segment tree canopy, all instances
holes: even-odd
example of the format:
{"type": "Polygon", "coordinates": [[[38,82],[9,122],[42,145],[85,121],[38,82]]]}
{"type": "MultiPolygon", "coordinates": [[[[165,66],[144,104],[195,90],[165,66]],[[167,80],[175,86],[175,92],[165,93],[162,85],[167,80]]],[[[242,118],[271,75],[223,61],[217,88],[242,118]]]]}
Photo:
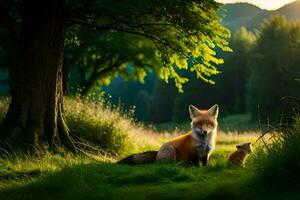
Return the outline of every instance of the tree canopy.
{"type": "MultiPolygon", "coordinates": [[[[211,0],[206,1],[142,1],[138,2],[132,1],[113,2],[109,1],[87,1],[72,7],[70,14],[71,18],[70,23],[80,25],[78,29],[88,28],[100,31],[100,34],[97,40],[103,40],[98,45],[94,44],[101,51],[107,53],[111,50],[111,55],[115,53],[116,48],[126,57],[126,52],[134,51],[128,47],[129,39],[137,48],[143,43],[148,45],[152,52],[148,55],[144,52],[139,54],[140,60],[137,71],[141,81],[144,74],[148,71],[149,67],[158,73],[159,77],[167,82],[169,78],[174,79],[179,91],[182,91],[182,85],[188,81],[188,77],[182,76],[181,70],[189,70],[197,75],[197,77],[207,82],[213,83],[211,76],[220,73],[215,65],[220,64],[224,61],[216,56],[216,49],[219,48],[225,51],[229,51],[228,44],[226,40],[229,36],[229,31],[220,25],[219,18],[216,13],[219,4],[211,0]],[[140,62],[145,59],[149,62],[154,59],[155,63],[152,63],[146,67],[140,62]],[[129,36],[121,33],[128,33],[135,36],[129,36]],[[121,46],[116,46],[113,51],[113,43],[121,46]],[[107,42],[112,46],[108,48],[107,42]],[[157,57],[161,63],[157,63],[157,57]],[[119,39],[115,37],[124,37],[119,39]]],[[[132,57],[127,57],[129,65],[132,61],[132,57]]]]}
{"type": "MultiPolygon", "coordinates": [[[[183,91],[181,86],[189,80],[181,71],[190,71],[203,80],[212,83],[211,76],[220,73],[215,65],[220,64],[224,61],[216,56],[216,48],[225,51],[230,51],[226,40],[229,36],[229,31],[220,24],[216,12],[220,4],[212,0],[189,0],[185,1],[177,0],[167,0],[163,1],[153,0],[134,1],[130,0],[119,1],[97,0],[52,0],[36,1],[32,0],[14,1],[1,1],[1,19],[2,21],[0,30],[6,34],[8,42],[1,43],[1,55],[7,55],[11,79],[11,101],[7,115],[1,127],[5,132],[1,137],[14,142],[16,137],[23,138],[21,143],[33,146],[40,147],[44,143],[49,143],[51,147],[60,143],[71,149],[75,149],[71,139],[63,111],[63,81],[67,76],[63,74],[62,65],[64,61],[64,43],[77,42],[76,37],[83,35],[87,42],[81,48],[87,55],[66,55],[67,59],[79,57],[81,67],[91,63],[95,67],[84,67],[85,72],[82,80],[87,84],[93,74],[105,74],[102,79],[103,83],[116,73],[136,77],[142,81],[146,73],[150,68],[157,72],[160,78],[166,81],[173,79],[179,91],[183,91]],[[154,55],[157,59],[146,58],[154,55]],[[89,29],[91,33],[86,33],[85,29],[89,29]]],[[[65,65],[71,64],[65,59],[65,65]]],[[[63,71],[69,71],[66,67],[63,71]]]]}
{"type": "Polygon", "coordinates": [[[71,73],[68,71],[73,71],[72,75],[73,79],[77,79],[74,82],[73,87],[77,87],[78,83],[81,90],[81,95],[86,95],[90,90],[96,86],[108,85],[113,78],[120,75],[126,80],[130,79],[137,80],[143,83],[147,72],[157,69],[158,70],[161,64],[155,53],[155,48],[151,41],[147,40],[140,36],[137,36],[126,33],[115,32],[96,35],[89,31],[82,36],[78,36],[81,40],[79,46],[69,45],[67,46],[65,56],[65,61],[64,65],[65,73],[71,73]]]}

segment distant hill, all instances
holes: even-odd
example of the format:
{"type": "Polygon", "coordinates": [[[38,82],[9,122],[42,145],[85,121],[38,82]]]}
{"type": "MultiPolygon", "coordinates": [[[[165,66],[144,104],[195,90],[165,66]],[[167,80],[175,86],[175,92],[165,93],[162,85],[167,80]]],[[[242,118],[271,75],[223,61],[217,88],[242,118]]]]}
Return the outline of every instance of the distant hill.
{"type": "MultiPolygon", "coordinates": [[[[241,27],[242,26],[244,26],[251,30],[256,29],[254,28],[259,28],[260,24],[266,19],[268,19],[274,14],[280,14],[286,16],[287,19],[300,19],[300,0],[296,0],[298,1],[293,2],[282,7],[277,10],[273,11],[264,10],[257,7],[253,5],[246,3],[227,4],[223,7],[228,11],[225,11],[226,15],[222,22],[223,25],[233,31],[234,31],[241,27]]],[[[223,13],[222,11],[218,13],[223,13]]]]}
{"type": "Polygon", "coordinates": [[[224,26],[228,28],[233,31],[237,29],[246,24],[250,23],[251,20],[266,11],[251,4],[245,3],[238,3],[234,4],[227,4],[224,6],[225,10],[225,17],[222,22],[224,26]]]}

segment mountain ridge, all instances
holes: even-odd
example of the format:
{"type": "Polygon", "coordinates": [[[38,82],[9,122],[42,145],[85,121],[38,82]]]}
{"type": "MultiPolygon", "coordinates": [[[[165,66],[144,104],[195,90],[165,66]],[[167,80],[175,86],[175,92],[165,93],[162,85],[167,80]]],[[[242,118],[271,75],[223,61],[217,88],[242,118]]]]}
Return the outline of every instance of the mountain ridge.
{"type": "Polygon", "coordinates": [[[253,30],[258,28],[264,20],[269,19],[272,15],[277,14],[283,15],[289,20],[300,19],[300,0],[297,0],[282,7],[278,9],[273,11],[269,11],[248,3],[241,3],[225,4],[223,8],[227,11],[220,11],[221,16],[226,15],[227,16],[223,17],[222,24],[229,29],[234,32],[242,26],[244,26],[250,30],[254,31],[253,30]]]}

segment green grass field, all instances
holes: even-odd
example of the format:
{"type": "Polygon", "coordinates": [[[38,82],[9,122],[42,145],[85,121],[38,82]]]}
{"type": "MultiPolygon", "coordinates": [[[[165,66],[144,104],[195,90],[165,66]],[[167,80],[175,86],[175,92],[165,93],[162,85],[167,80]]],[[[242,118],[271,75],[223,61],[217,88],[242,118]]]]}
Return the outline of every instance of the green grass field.
{"type": "Polygon", "coordinates": [[[0,199],[89,199],[121,199],[126,196],[126,199],[157,199],[176,198],[199,199],[199,197],[206,197],[214,192],[215,189],[224,185],[238,183],[248,176],[247,169],[231,169],[226,167],[227,155],[232,149],[230,144],[226,149],[223,144],[221,149],[217,149],[212,156],[208,167],[202,167],[198,168],[192,167],[184,167],[173,164],[152,164],[139,166],[115,165],[115,159],[103,156],[94,156],[90,158],[85,156],[75,156],[68,153],[63,153],[54,155],[50,153],[38,156],[10,156],[0,160],[1,165],[0,178],[0,199]]]}
{"type": "MultiPolygon", "coordinates": [[[[6,200],[65,199],[178,199],[296,199],[300,197],[299,192],[283,191],[278,192],[267,185],[262,187],[253,183],[256,172],[253,166],[254,156],[249,157],[247,166],[243,168],[233,168],[226,165],[229,154],[235,150],[235,145],[242,142],[255,141],[259,136],[259,132],[219,132],[216,148],[212,155],[207,167],[185,167],[172,163],[166,164],[158,163],[136,166],[118,165],[114,162],[127,155],[146,150],[157,150],[162,143],[181,133],[180,129],[169,131],[162,129],[158,131],[135,122],[130,116],[123,115],[117,110],[113,110],[100,104],[72,99],[66,99],[66,114],[72,134],[78,134],[91,144],[104,151],[97,154],[86,153],[76,155],[60,150],[54,154],[49,152],[33,155],[15,153],[12,149],[9,153],[1,148],[0,167],[0,200],[6,200]],[[105,144],[100,143],[105,138],[105,144]]],[[[5,110],[8,102],[0,101],[0,110],[5,110]]],[[[258,147],[260,143],[256,143],[253,148],[258,147]]]]}

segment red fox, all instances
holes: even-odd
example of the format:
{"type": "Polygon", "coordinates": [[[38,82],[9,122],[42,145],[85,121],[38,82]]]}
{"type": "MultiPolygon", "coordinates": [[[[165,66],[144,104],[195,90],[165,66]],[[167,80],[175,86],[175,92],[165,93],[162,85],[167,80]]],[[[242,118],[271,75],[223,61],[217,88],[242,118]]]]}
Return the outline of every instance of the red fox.
{"type": "Polygon", "coordinates": [[[210,109],[206,110],[200,110],[191,104],[189,107],[189,113],[192,121],[191,124],[191,128],[192,130],[185,134],[177,137],[166,143],[162,145],[158,152],[147,152],[139,154],[132,155],[121,160],[117,163],[134,164],[138,164],[140,163],[145,164],[150,162],[159,161],[181,161],[187,164],[192,164],[199,167],[199,161],[201,161],[203,166],[206,166],[210,155],[215,147],[215,141],[217,133],[217,128],[218,124],[217,119],[219,111],[218,105],[213,105],[210,109]]]}
{"type": "Polygon", "coordinates": [[[251,142],[246,143],[240,144],[236,146],[237,150],[230,155],[228,159],[228,165],[235,165],[243,167],[245,166],[245,162],[248,154],[250,154],[252,151],[251,146],[251,142]]]}
{"type": "Polygon", "coordinates": [[[187,163],[199,166],[199,161],[201,161],[203,166],[206,166],[210,155],[215,147],[215,141],[217,133],[217,125],[218,127],[217,119],[219,110],[218,105],[213,105],[210,109],[206,110],[200,110],[191,104],[189,107],[189,111],[192,122],[191,123],[191,131],[185,134],[175,138],[167,143],[163,144],[157,154],[156,159],[158,161],[183,161],[187,163]]]}

